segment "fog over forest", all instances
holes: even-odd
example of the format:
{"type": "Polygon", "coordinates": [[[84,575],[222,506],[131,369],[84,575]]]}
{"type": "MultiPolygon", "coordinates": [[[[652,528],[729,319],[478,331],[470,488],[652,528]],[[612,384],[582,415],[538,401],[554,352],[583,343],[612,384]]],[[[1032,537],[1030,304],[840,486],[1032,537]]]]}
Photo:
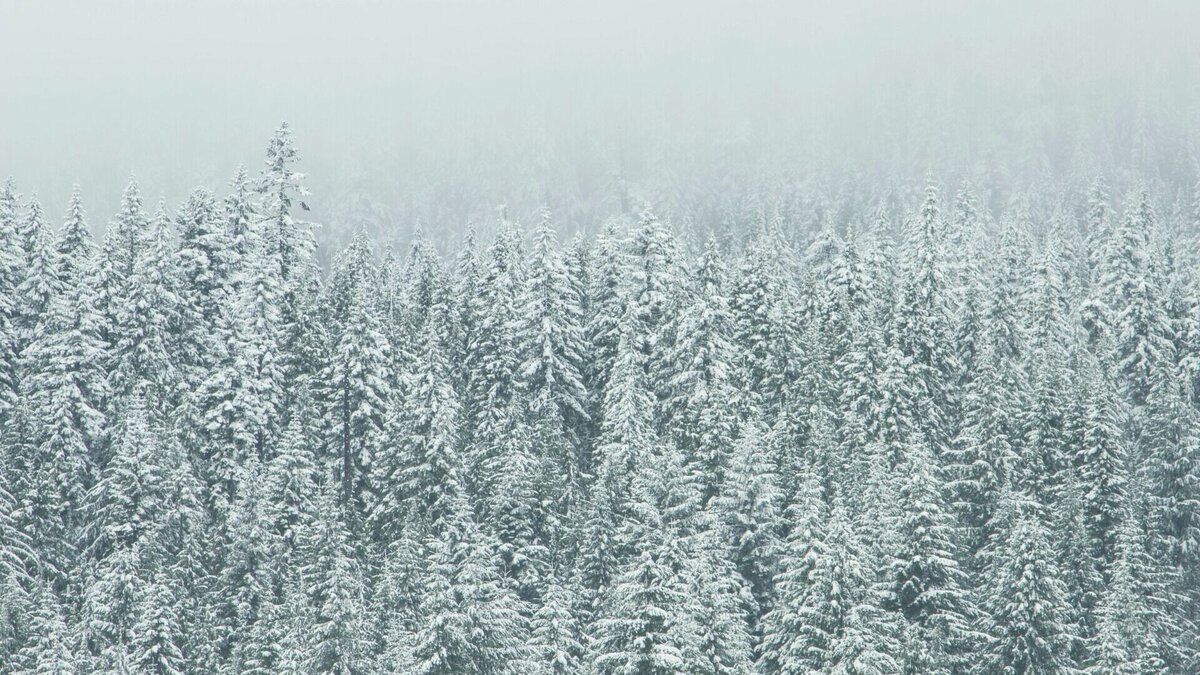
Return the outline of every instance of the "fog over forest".
{"type": "Polygon", "coordinates": [[[1170,675],[1200,672],[1200,30],[1200,2],[717,2],[56,1],[0,0],[0,675],[1170,675]]]}
{"type": "Polygon", "coordinates": [[[492,228],[500,207],[526,221],[542,203],[551,206],[564,230],[596,232],[606,218],[650,206],[673,221],[707,229],[737,226],[761,211],[816,200],[834,208],[847,192],[887,192],[911,203],[928,177],[950,188],[966,177],[989,190],[987,205],[1002,210],[1016,192],[1054,190],[1104,171],[1121,194],[1133,176],[1168,194],[1188,182],[1195,171],[1200,48],[1194,38],[1200,7],[1191,2],[755,2],[606,2],[600,3],[344,2],[8,2],[0,4],[0,174],[12,175],[56,212],[79,182],[98,224],[109,220],[131,171],[142,178],[147,199],[177,205],[195,184],[222,190],[240,162],[256,170],[265,137],[285,118],[297,136],[322,241],[340,242],[360,224],[402,244],[416,222],[439,238],[459,234],[466,222],[492,228]]]}

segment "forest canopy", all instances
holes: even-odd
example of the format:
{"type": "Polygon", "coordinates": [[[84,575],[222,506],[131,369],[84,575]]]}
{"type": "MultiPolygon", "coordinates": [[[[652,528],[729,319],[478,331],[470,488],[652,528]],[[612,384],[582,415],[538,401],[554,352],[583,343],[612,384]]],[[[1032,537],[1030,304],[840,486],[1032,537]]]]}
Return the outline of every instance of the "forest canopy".
{"type": "Polygon", "coordinates": [[[321,267],[299,155],[287,124],[275,131],[259,170],[239,169],[221,193],[199,187],[174,209],[146,204],[134,179],[98,242],[76,190],[59,224],[10,180],[0,192],[0,647],[4,672],[829,673],[1193,672],[1198,665],[1195,621],[1200,599],[1200,283],[1195,273],[1200,189],[1168,195],[1152,183],[1117,197],[1101,174],[1084,189],[1017,193],[997,212],[989,186],[927,184],[919,193],[845,192],[834,203],[763,209],[737,233],[673,222],[647,208],[561,242],[553,212],[544,207],[530,223],[506,218],[441,250],[419,232],[403,253],[360,230],[321,267]]]}

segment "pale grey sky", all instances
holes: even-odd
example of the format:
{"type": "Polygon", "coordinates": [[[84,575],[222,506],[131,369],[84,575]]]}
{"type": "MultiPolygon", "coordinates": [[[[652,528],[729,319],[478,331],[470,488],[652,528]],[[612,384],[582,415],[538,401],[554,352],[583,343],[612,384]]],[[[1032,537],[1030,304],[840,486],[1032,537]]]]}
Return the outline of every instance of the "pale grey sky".
{"type": "MultiPolygon", "coordinates": [[[[648,2],[290,1],[0,1],[0,174],[12,175],[25,193],[39,192],[49,213],[60,214],[73,181],[82,182],[93,221],[106,221],[131,170],[140,176],[149,202],[163,194],[171,207],[196,183],[220,190],[240,161],[257,170],[266,139],[281,119],[290,121],[305,159],[317,215],[338,224],[366,213],[448,227],[484,217],[491,205],[568,201],[597,192],[619,164],[630,180],[654,185],[673,172],[685,183],[728,162],[817,161],[852,171],[892,171],[931,171],[919,154],[945,145],[944,159],[969,161],[976,140],[1009,134],[1024,141],[1080,127],[1102,128],[1105,116],[1171,108],[1171,119],[1194,125],[1200,55],[1193,33],[1200,22],[1200,2],[1144,2],[648,2]]],[[[1050,148],[1078,148],[1083,140],[1039,139],[1050,148]]]]}

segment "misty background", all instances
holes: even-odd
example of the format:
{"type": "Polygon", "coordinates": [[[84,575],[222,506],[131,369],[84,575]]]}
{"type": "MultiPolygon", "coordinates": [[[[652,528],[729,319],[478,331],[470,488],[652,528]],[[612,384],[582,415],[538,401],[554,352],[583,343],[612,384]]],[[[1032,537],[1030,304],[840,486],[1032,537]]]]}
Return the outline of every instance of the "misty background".
{"type": "Polygon", "coordinates": [[[525,221],[545,202],[563,231],[596,232],[607,218],[650,207],[680,227],[722,229],[803,203],[836,204],[840,194],[865,190],[909,200],[928,179],[950,186],[966,178],[986,186],[985,205],[998,211],[1023,190],[1071,190],[1103,171],[1120,197],[1130,181],[1149,181],[1160,196],[1191,189],[1196,178],[1200,3],[1182,2],[848,2],[837,7],[807,2],[329,2],[27,2],[0,0],[0,175],[11,176],[57,220],[75,182],[80,183],[93,228],[106,224],[131,173],[138,175],[150,206],[161,196],[172,209],[197,184],[222,193],[239,162],[257,173],[271,132],[285,119],[295,132],[322,244],[335,246],[360,226],[390,242],[403,243],[418,222],[435,240],[450,241],[470,221],[486,229],[502,214],[525,221]]]}

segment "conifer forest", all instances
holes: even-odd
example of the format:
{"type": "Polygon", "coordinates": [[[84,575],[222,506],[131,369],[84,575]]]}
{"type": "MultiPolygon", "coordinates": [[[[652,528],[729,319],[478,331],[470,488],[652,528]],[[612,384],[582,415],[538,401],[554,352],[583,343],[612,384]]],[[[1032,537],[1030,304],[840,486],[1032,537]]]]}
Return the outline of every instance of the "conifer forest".
{"type": "Polygon", "coordinates": [[[0,662],[12,673],[1066,673],[1195,673],[1200,579],[1200,287],[1194,274],[1200,201],[1161,205],[1146,190],[1127,194],[1119,211],[1102,177],[1048,213],[1025,199],[993,218],[970,185],[914,191],[910,204],[863,206],[841,232],[831,222],[800,237],[786,213],[771,213],[737,240],[698,236],[646,212],[562,242],[548,209],[529,224],[500,220],[485,237],[470,230],[448,255],[417,235],[402,253],[357,233],[324,271],[314,261],[314,232],[297,205],[305,190],[287,125],[272,135],[261,171],[239,170],[221,195],[200,187],[172,212],[145,204],[135,178],[98,242],[77,191],[59,219],[8,183],[0,193],[0,412],[3,422],[0,504],[0,662]]]}
{"type": "Polygon", "coordinates": [[[1053,0],[1023,8],[919,8],[916,0],[858,10],[703,0],[571,8],[439,9],[441,3],[291,0],[186,3],[0,3],[0,675],[1187,675],[1200,673],[1200,40],[1200,7],[1170,2],[1092,10],[1053,0]]]}

